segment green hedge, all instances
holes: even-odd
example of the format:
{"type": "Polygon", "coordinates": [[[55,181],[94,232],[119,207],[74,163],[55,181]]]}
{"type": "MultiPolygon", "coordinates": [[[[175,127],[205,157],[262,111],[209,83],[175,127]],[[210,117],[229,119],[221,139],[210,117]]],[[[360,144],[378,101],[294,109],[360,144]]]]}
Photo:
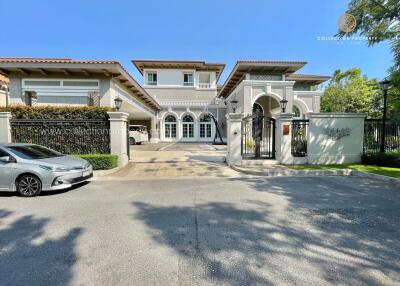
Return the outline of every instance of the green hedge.
{"type": "Polygon", "coordinates": [[[108,119],[109,117],[106,111],[112,111],[112,108],[105,107],[85,106],[80,107],[62,106],[39,106],[35,107],[25,106],[18,106],[0,107],[0,112],[11,112],[13,119],[77,119],[108,119]]]}
{"type": "Polygon", "coordinates": [[[74,155],[76,156],[86,160],[92,165],[94,170],[105,170],[112,169],[118,166],[118,157],[117,155],[105,154],[85,154],[81,155],[74,155]]]}
{"type": "Polygon", "coordinates": [[[362,162],[365,164],[370,165],[374,165],[387,167],[391,167],[400,168],[400,153],[398,152],[389,152],[387,153],[368,153],[363,155],[362,158],[362,162]]]}

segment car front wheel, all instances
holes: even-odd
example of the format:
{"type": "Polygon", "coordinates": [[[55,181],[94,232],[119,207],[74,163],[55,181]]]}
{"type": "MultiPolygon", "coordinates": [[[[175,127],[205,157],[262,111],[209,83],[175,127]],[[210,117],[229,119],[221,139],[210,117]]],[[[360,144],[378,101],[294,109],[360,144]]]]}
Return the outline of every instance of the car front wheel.
{"type": "Polygon", "coordinates": [[[131,137],[130,139],[129,137],[130,145],[135,145],[136,143],[135,139],[131,137]]]}
{"type": "Polygon", "coordinates": [[[17,192],[21,195],[25,197],[32,197],[38,195],[39,195],[42,190],[42,184],[39,178],[33,175],[27,174],[28,175],[24,175],[18,180],[17,185],[17,192]]]}

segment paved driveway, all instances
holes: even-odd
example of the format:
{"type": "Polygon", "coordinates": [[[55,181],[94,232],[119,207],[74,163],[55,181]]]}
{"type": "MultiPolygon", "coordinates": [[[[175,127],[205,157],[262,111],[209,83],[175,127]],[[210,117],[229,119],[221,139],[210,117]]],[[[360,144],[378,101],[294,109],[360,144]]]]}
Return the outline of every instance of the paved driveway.
{"type": "Polygon", "coordinates": [[[154,144],[148,143],[143,145],[136,145],[131,147],[131,162],[142,163],[151,163],[158,162],[156,163],[175,162],[224,162],[226,154],[226,145],[214,145],[207,143],[164,143],[154,144]]]}
{"type": "Polygon", "coordinates": [[[400,285],[400,191],[380,182],[353,177],[286,178],[197,178],[187,179],[171,179],[124,181],[97,181],[67,192],[27,199],[3,194],[0,198],[0,285],[288,285],[292,284],[311,285],[400,285]]]}

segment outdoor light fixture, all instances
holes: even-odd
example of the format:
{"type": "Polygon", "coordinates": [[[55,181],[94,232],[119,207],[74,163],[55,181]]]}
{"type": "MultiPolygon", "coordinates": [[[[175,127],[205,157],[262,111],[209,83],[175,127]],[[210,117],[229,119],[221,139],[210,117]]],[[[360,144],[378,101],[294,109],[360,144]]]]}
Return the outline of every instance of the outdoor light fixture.
{"type": "Polygon", "coordinates": [[[387,94],[390,87],[391,83],[389,80],[385,80],[379,83],[379,84],[383,92],[383,100],[384,98],[383,107],[383,113],[382,124],[381,141],[380,152],[384,153],[385,151],[386,127],[387,107],[387,94]]]}
{"type": "Polygon", "coordinates": [[[236,114],[236,110],[238,105],[238,100],[235,99],[237,98],[233,99],[231,102],[231,106],[234,114],[235,112],[236,114]]]}
{"type": "Polygon", "coordinates": [[[121,107],[122,103],[122,99],[121,99],[118,97],[114,99],[115,107],[116,110],[119,111],[121,107]]]}
{"type": "Polygon", "coordinates": [[[280,106],[283,114],[284,112],[285,114],[287,103],[289,102],[284,98],[280,101],[280,106]]]}

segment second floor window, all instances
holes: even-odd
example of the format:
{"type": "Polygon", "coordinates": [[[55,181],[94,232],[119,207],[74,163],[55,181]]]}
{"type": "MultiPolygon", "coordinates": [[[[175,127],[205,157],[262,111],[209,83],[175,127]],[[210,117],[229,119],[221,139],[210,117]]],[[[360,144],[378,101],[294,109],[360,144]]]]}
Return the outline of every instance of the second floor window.
{"type": "Polygon", "coordinates": [[[155,72],[147,72],[146,77],[146,84],[149,85],[157,85],[157,73],[155,72]]]}
{"type": "Polygon", "coordinates": [[[193,77],[193,73],[184,73],[184,86],[193,86],[194,84],[193,77]]]}

